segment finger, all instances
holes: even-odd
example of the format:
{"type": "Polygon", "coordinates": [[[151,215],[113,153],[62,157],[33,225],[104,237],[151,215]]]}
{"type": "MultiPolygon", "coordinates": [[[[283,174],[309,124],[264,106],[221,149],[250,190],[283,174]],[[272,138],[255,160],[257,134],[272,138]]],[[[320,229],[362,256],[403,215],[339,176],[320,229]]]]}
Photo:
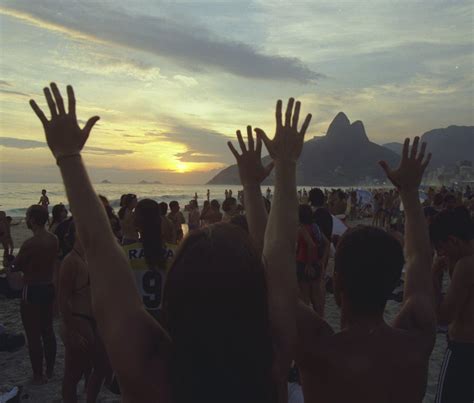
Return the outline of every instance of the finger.
{"type": "Polygon", "coordinates": [[[418,155],[417,160],[421,163],[423,160],[425,155],[427,144],[428,143],[424,142],[423,141],[420,152],[418,155]]]}
{"type": "Polygon", "coordinates": [[[275,115],[276,117],[276,121],[277,129],[282,127],[282,101],[280,100],[278,100],[276,106],[276,111],[275,115]]]}
{"type": "Polygon", "coordinates": [[[47,103],[49,107],[51,115],[51,117],[55,117],[57,116],[57,112],[55,103],[54,102],[50,91],[48,87],[45,87],[43,91],[47,101],[47,103]]]}
{"type": "Polygon", "coordinates": [[[254,151],[255,147],[254,140],[252,132],[252,128],[251,126],[247,126],[247,127],[248,147],[249,151],[254,151]]]}
{"type": "Polygon", "coordinates": [[[271,146],[271,141],[267,136],[266,134],[262,129],[256,128],[255,131],[256,132],[258,137],[261,138],[261,139],[265,145],[265,146],[269,152],[270,154],[271,146]]]}
{"type": "Polygon", "coordinates": [[[402,154],[402,160],[407,159],[408,157],[409,147],[410,143],[410,139],[408,138],[406,138],[404,142],[402,154]]]}
{"type": "Polygon", "coordinates": [[[264,167],[264,178],[268,177],[269,173],[270,174],[274,167],[274,163],[273,161],[268,164],[268,165],[264,167]]]}
{"type": "Polygon", "coordinates": [[[90,132],[95,124],[100,118],[99,116],[94,116],[89,119],[83,129],[83,131],[86,135],[86,139],[89,136],[90,132]]]}
{"type": "Polygon", "coordinates": [[[312,118],[312,115],[310,114],[309,113],[306,117],[301,129],[300,134],[300,135],[304,137],[305,133],[306,133],[307,129],[308,128],[312,118]]]}
{"type": "Polygon", "coordinates": [[[419,137],[417,136],[416,136],[413,143],[410,155],[411,160],[412,159],[416,158],[417,154],[419,141],[419,137]]]}
{"type": "Polygon", "coordinates": [[[240,157],[240,156],[237,151],[233,145],[229,140],[227,143],[227,144],[230,150],[236,159],[238,161],[240,157]]]}
{"type": "Polygon", "coordinates": [[[239,130],[236,132],[238,141],[241,149],[242,153],[245,153],[247,150],[244,142],[240,130],[239,130]]]}
{"type": "Polygon", "coordinates": [[[288,101],[287,107],[285,115],[285,127],[290,127],[291,123],[291,116],[293,111],[294,99],[295,98],[290,98],[288,101]]]}
{"type": "Polygon", "coordinates": [[[301,102],[297,101],[295,105],[295,108],[292,121],[292,126],[296,131],[298,128],[298,124],[301,102]]]}
{"type": "Polygon", "coordinates": [[[256,146],[256,150],[255,150],[258,157],[262,156],[261,155],[262,145],[262,141],[261,137],[257,135],[256,146]]]}
{"type": "Polygon", "coordinates": [[[59,114],[65,114],[65,111],[63,99],[57,86],[55,83],[51,83],[50,85],[52,90],[57,107],[59,114]]]}
{"type": "Polygon", "coordinates": [[[45,115],[41,109],[38,106],[34,100],[30,100],[30,105],[33,110],[42,123],[44,128],[46,128],[48,121],[45,115]]]}
{"type": "Polygon", "coordinates": [[[391,170],[388,165],[386,161],[379,161],[379,165],[381,166],[385,173],[387,177],[389,177],[391,173],[391,170]]]}
{"type": "Polygon", "coordinates": [[[74,117],[76,116],[76,103],[74,91],[72,86],[70,85],[67,86],[68,102],[68,114],[74,117]]]}
{"type": "Polygon", "coordinates": [[[424,171],[429,164],[432,156],[432,155],[430,152],[427,157],[423,163],[422,164],[422,168],[424,171]]]}

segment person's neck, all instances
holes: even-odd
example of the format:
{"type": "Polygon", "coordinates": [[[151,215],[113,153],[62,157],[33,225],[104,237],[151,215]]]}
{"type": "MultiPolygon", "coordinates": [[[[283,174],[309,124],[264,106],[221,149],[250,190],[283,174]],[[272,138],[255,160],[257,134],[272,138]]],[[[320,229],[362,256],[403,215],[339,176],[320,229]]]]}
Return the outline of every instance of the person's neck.
{"type": "Polygon", "coordinates": [[[341,309],[341,330],[347,330],[349,329],[353,330],[358,329],[364,331],[370,332],[381,326],[385,324],[382,313],[378,314],[357,314],[353,312],[350,308],[343,305],[341,309]]]}
{"type": "Polygon", "coordinates": [[[31,230],[35,236],[40,234],[46,232],[46,230],[44,226],[34,226],[31,230]]]}

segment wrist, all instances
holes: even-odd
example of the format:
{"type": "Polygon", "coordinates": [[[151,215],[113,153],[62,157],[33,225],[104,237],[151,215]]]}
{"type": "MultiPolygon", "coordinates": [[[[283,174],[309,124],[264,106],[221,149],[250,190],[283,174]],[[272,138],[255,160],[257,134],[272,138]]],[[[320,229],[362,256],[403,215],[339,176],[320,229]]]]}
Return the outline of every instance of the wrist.
{"type": "Polygon", "coordinates": [[[62,154],[57,156],[56,159],[56,164],[59,166],[63,164],[68,161],[72,161],[82,157],[81,156],[80,152],[76,152],[78,153],[62,154]]]}

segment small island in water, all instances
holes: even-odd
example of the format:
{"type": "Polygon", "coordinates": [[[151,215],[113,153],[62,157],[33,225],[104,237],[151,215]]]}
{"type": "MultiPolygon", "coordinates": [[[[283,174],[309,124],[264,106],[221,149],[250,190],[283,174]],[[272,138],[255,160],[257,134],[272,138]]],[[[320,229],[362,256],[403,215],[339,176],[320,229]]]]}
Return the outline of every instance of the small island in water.
{"type": "Polygon", "coordinates": [[[112,183],[108,180],[106,179],[104,180],[103,180],[99,183],[104,184],[110,184],[112,183]]]}
{"type": "Polygon", "coordinates": [[[154,184],[161,184],[161,182],[157,181],[150,182],[145,180],[143,180],[138,183],[140,184],[147,184],[145,185],[154,184]]]}

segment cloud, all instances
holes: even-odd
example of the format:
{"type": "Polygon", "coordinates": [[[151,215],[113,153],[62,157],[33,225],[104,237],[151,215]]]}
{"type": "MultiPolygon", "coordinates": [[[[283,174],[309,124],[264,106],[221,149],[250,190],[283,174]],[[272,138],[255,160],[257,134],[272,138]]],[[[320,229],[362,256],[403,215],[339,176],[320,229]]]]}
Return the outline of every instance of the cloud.
{"type": "Polygon", "coordinates": [[[307,83],[317,79],[322,76],[308,67],[298,58],[263,54],[247,44],[221,38],[202,27],[161,17],[149,15],[127,14],[119,9],[96,3],[92,6],[87,3],[73,2],[65,2],[54,0],[37,0],[33,2],[25,0],[4,0],[1,4],[0,12],[43,28],[59,32],[78,39],[95,41],[123,46],[169,58],[179,65],[189,70],[201,70],[205,69],[222,71],[246,78],[272,80],[286,80],[307,83]]]}
{"type": "Polygon", "coordinates": [[[7,81],[3,80],[0,80],[0,87],[10,87],[13,85],[7,81]]]}
{"type": "Polygon", "coordinates": [[[0,93],[11,95],[16,95],[26,97],[30,97],[30,95],[22,92],[0,88],[0,93]]]}
{"type": "MultiPolygon", "coordinates": [[[[37,141],[35,140],[21,139],[9,137],[0,137],[0,145],[7,148],[22,149],[38,149],[47,148],[46,142],[37,141]]],[[[134,153],[134,151],[125,149],[111,149],[99,147],[86,146],[83,152],[85,153],[103,155],[125,155],[134,153]]]]}

